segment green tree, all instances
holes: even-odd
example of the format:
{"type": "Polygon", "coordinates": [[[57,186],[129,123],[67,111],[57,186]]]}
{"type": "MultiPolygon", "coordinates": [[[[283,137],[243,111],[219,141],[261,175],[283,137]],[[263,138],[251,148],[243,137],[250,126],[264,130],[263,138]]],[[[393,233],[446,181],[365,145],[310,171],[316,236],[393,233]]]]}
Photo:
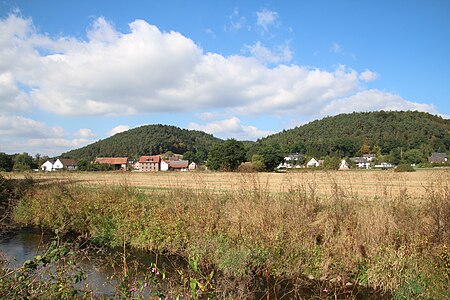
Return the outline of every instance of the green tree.
{"type": "Polygon", "coordinates": [[[326,169],[332,170],[336,170],[338,169],[340,165],[341,159],[337,157],[329,157],[329,156],[324,159],[324,161],[323,168],[326,169]]]}
{"type": "Polygon", "coordinates": [[[32,159],[34,158],[27,153],[25,152],[21,154],[16,154],[13,159],[14,161],[13,170],[16,171],[25,171],[37,168],[37,167],[32,159]]]}
{"type": "MultiPolygon", "coordinates": [[[[277,167],[283,160],[283,156],[280,151],[279,148],[274,145],[264,145],[257,150],[257,154],[261,156],[264,167],[264,170],[269,171],[273,171],[275,167],[277,167]]],[[[253,156],[252,159],[253,161],[253,156]]]]}
{"type": "Polygon", "coordinates": [[[246,154],[243,143],[234,139],[228,139],[222,144],[216,144],[210,152],[208,156],[208,167],[213,170],[217,170],[221,169],[224,170],[233,171],[237,169],[241,163],[245,161],[246,157],[246,154]]]}
{"type": "Polygon", "coordinates": [[[78,160],[77,165],[77,169],[80,171],[87,171],[89,168],[90,163],[89,159],[85,158],[82,158],[78,160]]]}
{"type": "Polygon", "coordinates": [[[254,154],[252,157],[251,161],[254,168],[258,171],[263,171],[265,169],[265,165],[264,164],[262,155],[258,154],[254,154]]]}
{"type": "Polygon", "coordinates": [[[12,156],[7,154],[3,152],[0,152],[0,171],[6,171],[8,172],[12,171],[14,163],[13,160],[12,156]]]}
{"type": "Polygon", "coordinates": [[[406,151],[405,152],[403,155],[404,161],[405,161],[410,164],[417,164],[423,162],[425,158],[424,157],[422,151],[421,151],[417,149],[414,149],[406,151]]]}
{"type": "Polygon", "coordinates": [[[198,163],[196,154],[195,153],[191,151],[188,151],[183,154],[183,158],[184,160],[188,160],[189,162],[193,162],[198,163]]]}

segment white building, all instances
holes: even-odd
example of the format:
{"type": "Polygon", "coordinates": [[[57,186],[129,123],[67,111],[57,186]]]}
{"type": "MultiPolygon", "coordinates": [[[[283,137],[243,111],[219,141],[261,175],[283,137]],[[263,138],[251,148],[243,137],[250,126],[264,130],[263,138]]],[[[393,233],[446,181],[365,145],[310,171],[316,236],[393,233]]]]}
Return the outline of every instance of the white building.
{"type": "Polygon", "coordinates": [[[43,164],[42,164],[40,168],[42,171],[46,171],[48,172],[53,171],[53,162],[49,160],[48,160],[43,164]]]}
{"type": "Polygon", "coordinates": [[[188,167],[189,170],[194,170],[198,167],[197,166],[195,162],[191,162],[188,167]]]}
{"type": "Polygon", "coordinates": [[[319,167],[320,163],[314,158],[311,158],[309,162],[308,160],[307,167],[319,167]]]}
{"type": "Polygon", "coordinates": [[[160,167],[160,171],[168,171],[169,169],[169,163],[164,160],[161,160],[160,167]]]}

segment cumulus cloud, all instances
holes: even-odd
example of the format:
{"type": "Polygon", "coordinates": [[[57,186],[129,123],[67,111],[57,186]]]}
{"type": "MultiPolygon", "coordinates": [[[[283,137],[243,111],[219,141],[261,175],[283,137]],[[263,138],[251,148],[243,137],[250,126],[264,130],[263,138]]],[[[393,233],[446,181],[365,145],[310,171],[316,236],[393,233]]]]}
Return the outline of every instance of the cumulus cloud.
{"type": "Polygon", "coordinates": [[[332,101],[320,110],[320,115],[334,115],[342,113],[349,113],[355,111],[366,111],[389,110],[415,110],[428,112],[434,114],[438,113],[433,105],[416,103],[408,101],[398,95],[383,91],[372,89],[359,92],[354,95],[332,101]]]}
{"type": "Polygon", "coordinates": [[[288,62],[292,60],[292,52],[288,45],[279,46],[273,51],[263,46],[261,42],[259,41],[253,45],[249,45],[245,48],[256,58],[261,62],[264,63],[276,64],[284,62],[288,62]]]}
{"type": "Polygon", "coordinates": [[[188,125],[188,128],[194,130],[200,130],[220,137],[227,138],[235,138],[241,140],[255,140],[273,133],[272,131],[268,131],[260,130],[254,126],[243,125],[240,119],[236,117],[232,117],[232,118],[208,123],[203,125],[198,124],[193,122],[188,125]]]}
{"type": "MultiPolygon", "coordinates": [[[[129,24],[130,31],[126,33],[118,32],[113,25],[103,18],[96,19],[89,28],[86,40],[69,37],[52,38],[36,31],[31,20],[12,15],[0,22],[0,105],[9,111],[36,108],[60,115],[130,115],[140,113],[211,111],[224,109],[233,114],[282,114],[287,113],[316,114],[319,107],[332,106],[342,100],[362,93],[363,83],[376,79],[378,75],[374,72],[367,70],[360,72],[344,66],[338,66],[334,71],[295,65],[278,65],[291,60],[292,54],[288,46],[273,50],[268,49],[259,42],[247,49],[254,55],[250,57],[239,55],[225,56],[215,53],[206,53],[190,39],[177,32],[162,32],[156,27],[142,20],[135,20],[129,24]],[[271,63],[276,65],[269,68],[265,63],[271,63]]],[[[278,13],[263,9],[258,15],[258,25],[264,29],[277,23],[278,13]]],[[[383,102],[391,104],[394,100],[401,104],[407,101],[398,97],[393,100],[387,93],[379,92],[379,97],[387,97],[383,102]]],[[[353,109],[358,110],[359,105],[353,101],[349,101],[355,105],[353,109]]],[[[234,17],[240,16],[236,9],[234,17]]]]}
{"type": "Polygon", "coordinates": [[[363,82],[368,82],[376,80],[379,76],[376,72],[372,72],[372,71],[366,69],[365,71],[361,72],[359,76],[360,80],[365,81],[363,82]]]}
{"type": "Polygon", "coordinates": [[[85,128],[80,128],[74,135],[75,137],[84,138],[92,138],[96,136],[92,131],[91,129],[85,128]]]}
{"type": "Polygon", "coordinates": [[[120,133],[128,130],[131,128],[127,125],[119,125],[113,128],[109,131],[107,132],[108,136],[112,136],[118,133],[120,133]]]}
{"type": "Polygon", "coordinates": [[[265,9],[261,9],[263,10],[256,12],[257,18],[257,25],[263,29],[264,31],[268,31],[269,27],[270,26],[275,25],[278,18],[278,14],[277,12],[265,9]]]}
{"type": "Polygon", "coordinates": [[[90,129],[81,129],[74,133],[67,132],[62,128],[58,126],[49,126],[43,122],[38,121],[20,116],[10,115],[0,115],[0,152],[15,153],[19,148],[21,152],[28,152],[32,154],[40,152],[51,156],[58,155],[65,151],[91,143],[94,135],[90,129]],[[75,137],[77,138],[70,138],[70,136],[75,137]]]}

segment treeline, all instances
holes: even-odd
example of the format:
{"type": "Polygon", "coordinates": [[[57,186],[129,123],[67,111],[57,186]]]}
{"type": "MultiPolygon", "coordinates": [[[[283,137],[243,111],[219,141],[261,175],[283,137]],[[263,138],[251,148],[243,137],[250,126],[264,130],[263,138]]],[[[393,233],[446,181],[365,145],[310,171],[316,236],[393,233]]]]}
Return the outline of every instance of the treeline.
{"type": "Polygon", "coordinates": [[[48,156],[42,156],[39,154],[37,154],[33,157],[26,152],[18,154],[7,154],[3,152],[0,152],[0,171],[5,172],[12,172],[10,171],[20,172],[32,170],[37,169],[48,159],[48,156]]]}
{"type": "Polygon", "coordinates": [[[199,131],[183,129],[174,126],[162,125],[157,125],[146,125],[123,132],[78,149],[63,153],[61,156],[65,158],[71,158],[78,159],[82,158],[93,159],[97,157],[115,157],[126,156],[136,159],[142,155],[156,155],[170,151],[174,153],[182,154],[189,151],[194,154],[200,160],[207,160],[208,150],[216,144],[223,141],[209,134],[199,131]]]}

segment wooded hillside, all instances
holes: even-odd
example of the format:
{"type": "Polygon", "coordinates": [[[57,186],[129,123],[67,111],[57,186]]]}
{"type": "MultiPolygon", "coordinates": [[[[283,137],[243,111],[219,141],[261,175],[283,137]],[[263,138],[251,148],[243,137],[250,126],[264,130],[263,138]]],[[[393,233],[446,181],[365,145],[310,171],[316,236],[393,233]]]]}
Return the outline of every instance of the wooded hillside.
{"type": "Polygon", "coordinates": [[[198,153],[206,159],[208,151],[215,144],[222,142],[221,140],[209,134],[199,131],[183,129],[174,126],[162,125],[146,125],[126,131],[96,142],[81,148],[64,153],[60,156],[70,158],[88,158],[92,159],[96,157],[109,156],[121,156],[138,157],[141,155],[151,155],[160,154],[169,151],[180,154],[190,151],[198,153]]]}
{"type": "Polygon", "coordinates": [[[379,152],[384,155],[413,149],[417,149],[428,155],[432,152],[448,152],[450,147],[450,121],[428,113],[413,111],[402,112],[396,111],[380,111],[376,112],[368,112],[343,114],[314,121],[304,125],[272,135],[258,141],[257,143],[278,145],[284,153],[299,152],[318,157],[329,155],[342,157],[359,155],[362,147],[371,152],[379,152]]]}

